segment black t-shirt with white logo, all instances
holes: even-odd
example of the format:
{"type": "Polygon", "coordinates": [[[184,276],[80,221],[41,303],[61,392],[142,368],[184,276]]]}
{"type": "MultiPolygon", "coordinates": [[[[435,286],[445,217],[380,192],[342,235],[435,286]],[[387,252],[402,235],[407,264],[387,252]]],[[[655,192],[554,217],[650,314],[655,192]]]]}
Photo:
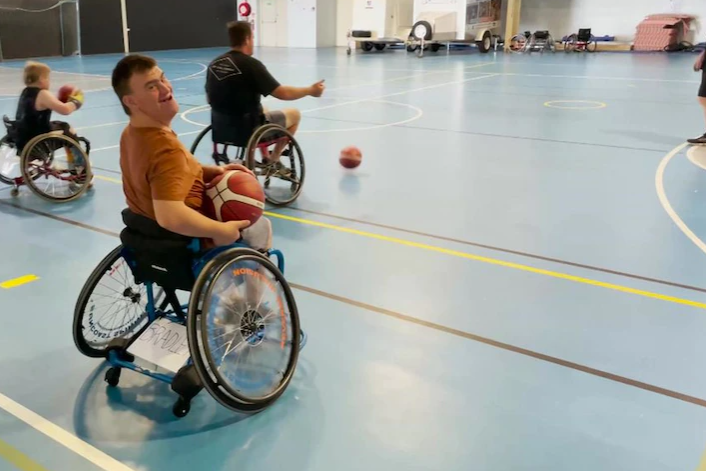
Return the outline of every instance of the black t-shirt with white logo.
{"type": "Polygon", "coordinates": [[[208,101],[214,111],[229,115],[242,115],[246,113],[261,112],[261,96],[269,96],[280,84],[269,72],[262,62],[250,56],[238,51],[231,50],[216,58],[209,64],[206,83],[206,92],[208,101]]]}

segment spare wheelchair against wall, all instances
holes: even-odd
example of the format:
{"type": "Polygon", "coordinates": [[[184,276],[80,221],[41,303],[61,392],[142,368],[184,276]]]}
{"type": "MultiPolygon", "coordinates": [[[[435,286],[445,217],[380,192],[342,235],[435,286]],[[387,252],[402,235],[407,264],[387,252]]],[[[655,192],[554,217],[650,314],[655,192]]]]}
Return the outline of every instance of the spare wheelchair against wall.
{"type": "Polygon", "coordinates": [[[74,313],[73,336],[78,350],[88,357],[105,359],[110,365],[104,380],[112,387],[117,387],[125,368],[168,383],[177,396],[173,409],[174,416],[183,417],[189,412],[192,399],[204,388],[222,405],[236,411],[254,413],[269,407],[284,393],[294,375],[299,353],[305,342],[294,297],[284,275],[284,257],[277,249],[261,253],[238,243],[224,247],[205,249],[199,240],[181,236],[161,228],[156,222],[125,209],[123,213],[124,228],[120,235],[122,244],[110,252],[91,273],[78,298],[74,313]],[[179,299],[178,291],[188,293],[188,300],[179,299]]]}
{"type": "Polygon", "coordinates": [[[2,116],[6,132],[0,141],[0,182],[6,185],[12,186],[11,193],[13,197],[19,196],[19,188],[25,184],[36,195],[45,200],[58,203],[73,201],[81,196],[91,187],[92,173],[89,160],[90,142],[85,138],[58,131],[41,134],[25,142],[19,138],[16,121],[11,120],[6,116],[2,116]]]}
{"type": "Polygon", "coordinates": [[[496,46],[500,31],[501,0],[469,0],[465,2],[446,2],[455,9],[439,8],[440,2],[429,2],[421,0],[416,0],[414,14],[415,20],[407,41],[407,51],[412,52],[416,51],[420,59],[428,48],[435,53],[445,44],[448,48],[452,45],[477,45],[480,52],[486,53],[496,46]]]}
{"type": "Polygon", "coordinates": [[[565,38],[564,43],[564,49],[566,53],[575,52],[585,52],[583,51],[594,52],[597,50],[597,44],[596,39],[592,33],[591,28],[585,28],[583,29],[579,29],[578,33],[574,33],[565,38]]]}
{"type": "Polygon", "coordinates": [[[549,31],[545,30],[538,30],[533,33],[529,31],[525,31],[524,33],[515,35],[510,42],[509,48],[513,53],[549,52],[556,52],[556,43],[549,31]]]}
{"type": "Polygon", "coordinates": [[[211,110],[211,123],[201,131],[191,146],[190,152],[197,157],[209,153],[216,165],[226,165],[230,163],[241,163],[251,170],[262,182],[266,198],[269,203],[276,206],[288,205],[297,199],[302,189],[305,177],[305,165],[303,153],[298,143],[290,132],[277,124],[265,122],[257,113],[235,118],[211,110]],[[271,158],[277,151],[280,155],[279,159],[271,158]]]}

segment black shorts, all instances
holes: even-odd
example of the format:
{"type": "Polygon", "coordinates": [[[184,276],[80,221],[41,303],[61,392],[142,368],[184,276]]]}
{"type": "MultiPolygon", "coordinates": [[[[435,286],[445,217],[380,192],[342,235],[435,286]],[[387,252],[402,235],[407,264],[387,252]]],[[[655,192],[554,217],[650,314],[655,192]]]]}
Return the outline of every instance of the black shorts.
{"type": "Polygon", "coordinates": [[[699,97],[706,98],[706,64],[702,70],[702,77],[698,95],[699,97]]]}

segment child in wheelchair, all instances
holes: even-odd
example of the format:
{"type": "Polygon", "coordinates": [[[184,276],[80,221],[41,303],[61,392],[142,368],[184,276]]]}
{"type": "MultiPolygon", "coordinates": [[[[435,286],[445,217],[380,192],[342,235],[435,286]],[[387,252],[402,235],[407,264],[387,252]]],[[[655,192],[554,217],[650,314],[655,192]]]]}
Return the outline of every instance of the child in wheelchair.
{"type": "MultiPolygon", "coordinates": [[[[53,132],[58,132],[78,141],[75,131],[68,123],[61,121],[51,121],[52,111],[64,115],[69,115],[81,108],[84,101],[83,92],[76,88],[68,98],[67,103],[62,102],[49,90],[51,69],[46,64],[30,61],[24,66],[23,79],[25,87],[20,95],[16,112],[16,120],[14,124],[14,139],[19,153],[30,140],[37,136],[53,132]]],[[[74,165],[80,166],[81,162],[75,162],[75,157],[69,148],[65,148],[69,169],[73,169],[74,165]]]]}

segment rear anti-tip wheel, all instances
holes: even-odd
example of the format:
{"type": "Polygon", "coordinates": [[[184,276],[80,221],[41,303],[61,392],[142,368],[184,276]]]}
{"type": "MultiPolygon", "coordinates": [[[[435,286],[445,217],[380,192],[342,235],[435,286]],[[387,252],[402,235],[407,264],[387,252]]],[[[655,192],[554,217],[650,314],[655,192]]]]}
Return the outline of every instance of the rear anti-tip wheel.
{"type": "Polygon", "coordinates": [[[271,405],[284,393],[294,375],[301,343],[299,317],[292,291],[281,273],[270,260],[254,250],[235,248],[224,252],[206,264],[194,286],[188,313],[187,335],[194,365],[206,390],[221,404],[231,409],[243,412],[257,412],[271,405]]]}
{"type": "Polygon", "coordinates": [[[247,148],[247,165],[262,182],[266,198],[269,203],[276,206],[283,206],[294,202],[298,197],[303,187],[305,176],[305,164],[302,150],[292,134],[282,127],[274,124],[266,124],[257,129],[250,138],[247,148]],[[279,159],[275,157],[279,152],[279,159]]]}

